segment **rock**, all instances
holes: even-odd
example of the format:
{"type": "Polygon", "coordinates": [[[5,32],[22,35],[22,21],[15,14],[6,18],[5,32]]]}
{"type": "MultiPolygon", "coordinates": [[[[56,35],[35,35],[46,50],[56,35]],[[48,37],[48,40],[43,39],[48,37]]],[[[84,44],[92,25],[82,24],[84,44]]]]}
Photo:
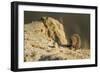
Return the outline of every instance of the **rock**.
{"type": "Polygon", "coordinates": [[[53,39],[55,41],[61,45],[67,45],[67,41],[64,30],[63,24],[62,24],[57,20],[51,17],[43,17],[41,18],[48,31],[48,33],[49,37],[53,39]]]}
{"type": "MultiPolygon", "coordinates": [[[[47,48],[48,46],[52,46],[54,41],[50,38],[48,38],[47,32],[43,23],[41,22],[33,22],[29,24],[25,24],[24,31],[24,39],[26,44],[23,46],[28,47],[27,44],[29,44],[34,47],[39,48],[39,47],[43,48],[47,48]]],[[[30,48],[30,47],[29,46],[29,48],[30,48]]]]}

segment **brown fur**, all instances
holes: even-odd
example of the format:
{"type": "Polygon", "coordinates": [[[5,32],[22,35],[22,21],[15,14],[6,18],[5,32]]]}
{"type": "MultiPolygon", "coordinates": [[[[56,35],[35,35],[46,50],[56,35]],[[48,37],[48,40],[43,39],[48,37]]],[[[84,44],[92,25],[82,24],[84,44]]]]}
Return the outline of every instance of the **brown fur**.
{"type": "Polygon", "coordinates": [[[79,35],[77,34],[73,34],[70,41],[71,41],[71,48],[76,50],[79,49],[80,49],[81,45],[81,40],[79,35]]]}

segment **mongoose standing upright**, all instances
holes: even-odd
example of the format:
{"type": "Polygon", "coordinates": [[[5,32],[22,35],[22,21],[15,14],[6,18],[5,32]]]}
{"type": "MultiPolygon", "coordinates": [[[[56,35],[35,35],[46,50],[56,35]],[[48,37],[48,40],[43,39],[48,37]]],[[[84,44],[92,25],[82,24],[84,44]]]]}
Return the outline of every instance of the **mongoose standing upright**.
{"type": "Polygon", "coordinates": [[[73,34],[71,37],[70,41],[71,47],[71,49],[78,50],[76,49],[80,49],[81,45],[81,40],[79,35],[77,34],[73,34]]]}

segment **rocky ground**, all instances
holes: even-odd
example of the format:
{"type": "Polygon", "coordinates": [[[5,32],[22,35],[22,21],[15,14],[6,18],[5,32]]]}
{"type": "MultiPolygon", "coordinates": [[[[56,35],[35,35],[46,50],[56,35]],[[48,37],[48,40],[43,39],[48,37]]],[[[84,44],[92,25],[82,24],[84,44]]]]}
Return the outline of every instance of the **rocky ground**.
{"type": "Polygon", "coordinates": [[[68,41],[67,42],[67,37],[65,36],[64,27],[63,29],[63,24],[60,23],[60,22],[53,18],[49,17],[50,18],[42,17],[42,21],[33,21],[32,23],[26,24],[25,23],[24,30],[24,60],[25,62],[40,61],[55,60],[67,60],[82,59],[86,59],[90,58],[90,49],[86,49],[82,48],[74,50],[73,48],[71,49],[68,47],[64,47],[60,45],[67,45],[68,41]]]}

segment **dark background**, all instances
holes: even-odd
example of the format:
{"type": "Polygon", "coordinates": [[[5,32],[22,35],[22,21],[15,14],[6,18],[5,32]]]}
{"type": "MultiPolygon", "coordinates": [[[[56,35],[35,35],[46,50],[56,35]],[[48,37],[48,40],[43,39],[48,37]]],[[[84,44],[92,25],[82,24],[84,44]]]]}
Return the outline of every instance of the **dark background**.
{"type": "Polygon", "coordinates": [[[38,12],[28,11],[24,11],[24,24],[29,23],[31,23],[33,21],[39,21],[41,17],[45,16],[49,16],[54,18],[58,20],[65,25],[64,26],[65,33],[67,37],[68,40],[70,38],[72,34],[76,33],[80,35],[82,42],[82,48],[90,48],[90,14],[84,14],[70,13],[60,13],[56,12],[58,13],[46,12],[38,12]]]}

